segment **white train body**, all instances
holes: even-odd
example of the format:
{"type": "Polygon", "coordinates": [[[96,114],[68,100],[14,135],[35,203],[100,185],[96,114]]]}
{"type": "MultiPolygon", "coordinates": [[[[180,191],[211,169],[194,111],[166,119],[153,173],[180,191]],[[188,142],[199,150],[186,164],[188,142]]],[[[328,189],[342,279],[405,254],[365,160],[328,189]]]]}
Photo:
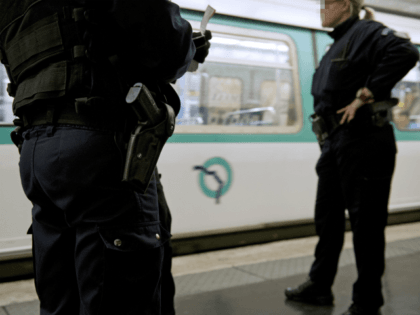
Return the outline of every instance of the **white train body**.
{"type": "MultiPolygon", "coordinates": [[[[284,0],[244,1],[235,0],[221,1],[179,0],[184,16],[190,20],[195,29],[199,29],[200,13],[210,4],[220,13],[208,26],[214,36],[211,53],[199,72],[188,75],[176,85],[184,106],[179,118],[176,133],[165,147],[158,164],[173,219],[172,235],[177,238],[199,235],[210,235],[228,231],[252,230],[277,223],[312,219],[317,182],[315,167],[320,151],[307,118],[312,113],[311,80],[316,64],[331,41],[319,25],[319,2],[306,0],[292,2],[284,0]],[[198,165],[215,174],[205,175],[204,169],[193,169],[198,165]],[[243,75],[231,75],[236,71],[243,75]]],[[[7,138],[11,128],[10,123],[13,118],[9,109],[11,100],[6,96],[4,83],[0,101],[0,116],[4,120],[0,130],[0,260],[30,256],[31,240],[26,232],[31,222],[31,205],[23,193],[18,170],[19,156],[17,150],[7,138]]],[[[397,109],[395,113],[400,122],[396,129],[399,150],[390,203],[390,212],[420,209],[420,168],[418,164],[420,156],[420,132],[415,113],[402,117],[397,109]]],[[[415,43],[420,44],[420,20],[378,13],[377,18],[392,28],[409,34],[415,43]]],[[[420,71],[417,67],[408,75],[394,92],[409,100],[420,83],[420,71]]],[[[402,100],[399,108],[406,106],[402,100]]]]}

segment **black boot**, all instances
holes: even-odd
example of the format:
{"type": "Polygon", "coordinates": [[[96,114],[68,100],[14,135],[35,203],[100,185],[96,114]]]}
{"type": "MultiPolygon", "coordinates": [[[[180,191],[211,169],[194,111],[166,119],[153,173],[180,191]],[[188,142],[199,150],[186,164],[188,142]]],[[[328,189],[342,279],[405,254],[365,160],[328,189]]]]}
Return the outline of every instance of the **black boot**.
{"type": "Polygon", "coordinates": [[[381,314],[378,308],[368,308],[359,306],[355,304],[352,304],[349,308],[343,315],[379,315],[381,314]]]}
{"type": "Polygon", "coordinates": [[[309,279],[307,281],[295,288],[290,288],[290,287],[285,290],[285,294],[288,299],[296,301],[299,301],[312,304],[321,305],[332,305],[334,298],[330,287],[323,287],[318,285],[309,279]]]}

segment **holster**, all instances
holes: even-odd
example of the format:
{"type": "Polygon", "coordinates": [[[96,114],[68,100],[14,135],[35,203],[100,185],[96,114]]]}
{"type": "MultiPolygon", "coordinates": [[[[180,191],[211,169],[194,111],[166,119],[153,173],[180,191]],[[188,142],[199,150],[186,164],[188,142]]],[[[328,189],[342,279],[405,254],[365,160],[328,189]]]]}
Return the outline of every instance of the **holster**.
{"type": "Polygon", "coordinates": [[[20,155],[22,148],[22,147],[24,140],[23,135],[22,137],[23,129],[23,121],[22,121],[19,119],[15,119],[13,122],[15,126],[18,126],[11,132],[10,136],[12,141],[16,146],[18,149],[20,155]]]}
{"type": "Polygon", "coordinates": [[[162,102],[160,105],[161,110],[166,113],[165,118],[161,122],[156,125],[149,126],[147,123],[138,123],[131,135],[128,146],[124,171],[123,176],[123,182],[128,183],[134,190],[143,194],[146,192],[161,152],[168,138],[173,135],[175,124],[175,113],[172,107],[162,102]]]}
{"type": "Polygon", "coordinates": [[[321,148],[324,144],[328,136],[328,131],[327,126],[325,121],[322,117],[315,114],[314,114],[310,116],[310,119],[312,123],[312,130],[315,134],[318,142],[321,148]]]}
{"type": "Polygon", "coordinates": [[[368,105],[369,110],[372,117],[372,123],[373,125],[378,127],[382,127],[386,124],[392,121],[392,107],[396,106],[399,102],[400,101],[396,98],[391,98],[391,99],[379,102],[376,102],[368,105]]]}

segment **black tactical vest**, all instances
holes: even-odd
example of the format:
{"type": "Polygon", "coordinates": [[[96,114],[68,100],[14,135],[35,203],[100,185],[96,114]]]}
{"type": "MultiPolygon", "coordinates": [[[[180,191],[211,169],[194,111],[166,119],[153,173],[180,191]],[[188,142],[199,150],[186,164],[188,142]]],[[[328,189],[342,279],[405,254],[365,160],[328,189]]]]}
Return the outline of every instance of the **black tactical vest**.
{"type": "Polygon", "coordinates": [[[23,106],[29,105],[37,101],[67,96],[71,97],[86,96],[88,92],[83,83],[83,77],[86,65],[85,47],[82,42],[82,37],[85,27],[84,9],[75,7],[72,0],[0,0],[0,60],[6,67],[11,83],[8,89],[9,94],[14,97],[13,110],[15,114],[23,106]]]}

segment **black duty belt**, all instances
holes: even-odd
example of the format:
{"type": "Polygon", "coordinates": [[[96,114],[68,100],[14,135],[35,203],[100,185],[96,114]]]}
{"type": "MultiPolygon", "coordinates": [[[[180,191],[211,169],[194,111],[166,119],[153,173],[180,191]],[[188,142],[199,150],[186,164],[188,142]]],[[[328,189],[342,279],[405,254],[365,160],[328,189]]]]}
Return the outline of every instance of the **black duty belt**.
{"type": "Polygon", "coordinates": [[[33,126],[48,125],[70,125],[83,126],[100,129],[116,131],[127,131],[128,113],[124,113],[119,105],[115,103],[113,107],[108,104],[95,104],[95,106],[85,104],[81,106],[77,102],[65,100],[65,101],[56,99],[55,104],[50,101],[44,104],[36,106],[29,106],[25,110],[23,107],[19,115],[22,120],[23,127],[28,128],[33,126]]]}
{"type": "Polygon", "coordinates": [[[340,122],[341,122],[343,115],[344,114],[334,114],[330,115],[324,115],[323,118],[325,122],[328,134],[331,135],[337,128],[341,126],[340,122]]]}
{"type": "Polygon", "coordinates": [[[310,118],[312,125],[312,129],[316,136],[321,149],[324,144],[327,138],[333,133],[341,126],[340,123],[343,114],[336,114],[320,116],[316,114],[312,114],[310,118]]]}
{"type": "MultiPolygon", "coordinates": [[[[382,127],[388,124],[392,119],[392,107],[398,103],[398,99],[391,99],[371,104],[365,104],[363,108],[359,109],[352,123],[361,128],[362,131],[364,127],[374,126],[382,127]]],[[[341,125],[340,123],[344,114],[334,114],[318,116],[316,113],[310,116],[312,124],[312,129],[316,136],[321,148],[324,144],[326,139],[334,133],[341,125]]]]}
{"type": "Polygon", "coordinates": [[[319,141],[323,143],[327,137],[334,133],[337,128],[341,126],[340,122],[344,114],[335,114],[319,116],[316,114],[309,116],[312,123],[312,127],[313,131],[316,135],[319,141]]]}

